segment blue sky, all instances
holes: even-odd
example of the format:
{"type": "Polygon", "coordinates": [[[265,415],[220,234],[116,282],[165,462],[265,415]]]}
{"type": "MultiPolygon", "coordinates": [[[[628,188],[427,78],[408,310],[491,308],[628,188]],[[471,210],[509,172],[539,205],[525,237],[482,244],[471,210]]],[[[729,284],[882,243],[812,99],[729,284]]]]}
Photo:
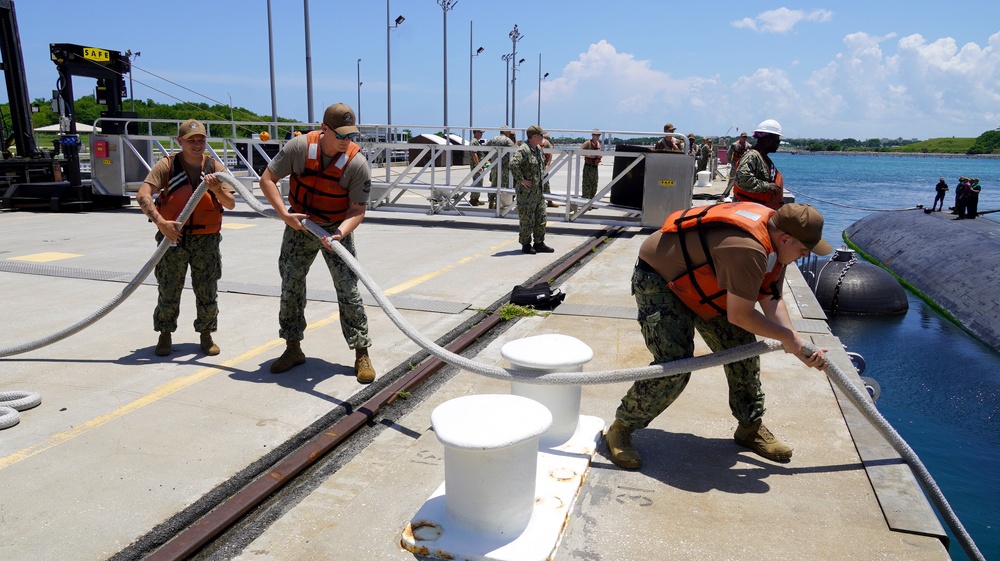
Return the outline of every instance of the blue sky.
{"type": "MultiPolygon", "coordinates": [[[[593,1],[459,0],[447,14],[448,125],[457,127],[470,125],[470,57],[473,69],[473,123],[495,132],[513,107],[514,125],[523,129],[539,120],[539,70],[550,75],[541,82],[540,123],[547,129],[659,132],[668,120],[681,132],[712,136],[752,128],[767,117],[780,121],[787,136],[819,138],[895,138],[972,137],[1000,126],[1000,7],[990,2],[957,0],[946,2],[676,2],[664,0],[593,1]],[[511,51],[510,33],[516,23],[522,36],[516,48],[520,64],[513,98],[507,96],[507,66],[500,56],[511,51]],[[484,53],[472,59],[470,53],[481,46],[484,53]]],[[[48,53],[48,43],[73,43],[112,50],[140,52],[133,75],[137,99],[231,103],[270,116],[272,107],[266,0],[173,0],[169,3],[104,0],[99,2],[15,0],[31,99],[49,98],[57,76],[48,53]]],[[[358,58],[362,85],[359,118],[362,123],[387,123],[386,1],[313,0],[309,2],[315,120],[327,104],[342,101],[358,108],[358,58]]],[[[388,17],[405,16],[405,21],[391,32],[392,125],[420,131],[439,130],[444,121],[444,12],[437,0],[390,0],[388,17]]],[[[304,121],[308,119],[303,0],[272,0],[277,115],[304,121]]],[[[94,91],[93,79],[75,78],[76,95],[94,91]]]]}

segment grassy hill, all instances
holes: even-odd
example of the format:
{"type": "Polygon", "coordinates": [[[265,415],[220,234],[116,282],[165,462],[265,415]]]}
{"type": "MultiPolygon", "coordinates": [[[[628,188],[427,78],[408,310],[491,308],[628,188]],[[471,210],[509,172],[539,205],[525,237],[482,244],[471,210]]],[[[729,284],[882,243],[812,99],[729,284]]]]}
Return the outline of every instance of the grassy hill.
{"type": "Polygon", "coordinates": [[[967,153],[977,140],[976,138],[959,138],[952,137],[948,138],[936,138],[909,144],[891,149],[892,152],[913,153],[926,153],[959,154],[967,153]]]}

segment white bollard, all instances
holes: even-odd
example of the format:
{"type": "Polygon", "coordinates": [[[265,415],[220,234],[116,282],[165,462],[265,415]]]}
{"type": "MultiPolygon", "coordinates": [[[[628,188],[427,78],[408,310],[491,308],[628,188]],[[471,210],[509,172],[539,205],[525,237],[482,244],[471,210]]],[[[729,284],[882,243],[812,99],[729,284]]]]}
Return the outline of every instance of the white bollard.
{"type": "MultiPolygon", "coordinates": [[[[557,334],[546,334],[507,342],[501,349],[501,354],[514,369],[544,372],[578,372],[583,370],[583,366],[593,358],[593,351],[588,345],[573,337],[557,334]]],[[[579,422],[582,387],[578,385],[547,385],[511,381],[511,393],[538,401],[549,409],[553,419],[551,428],[540,438],[539,445],[545,448],[559,446],[573,437],[579,422]]]]}
{"type": "Polygon", "coordinates": [[[494,536],[517,536],[528,526],[535,502],[538,438],[552,425],[552,416],[544,406],[530,399],[513,395],[471,395],[450,400],[435,408],[431,416],[431,422],[437,437],[445,449],[445,493],[446,513],[453,520],[478,533],[494,536]]]}

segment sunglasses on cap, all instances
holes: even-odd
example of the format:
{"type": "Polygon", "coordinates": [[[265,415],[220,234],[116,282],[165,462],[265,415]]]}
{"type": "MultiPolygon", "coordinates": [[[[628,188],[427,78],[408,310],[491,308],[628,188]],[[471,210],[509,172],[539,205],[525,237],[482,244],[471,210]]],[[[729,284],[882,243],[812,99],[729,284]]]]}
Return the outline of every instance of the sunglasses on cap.
{"type": "Polygon", "coordinates": [[[343,135],[334,132],[335,137],[339,140],[347,139],[351,141],[357,141],[361,139],[360,133],[354,132],[343,135]]]}

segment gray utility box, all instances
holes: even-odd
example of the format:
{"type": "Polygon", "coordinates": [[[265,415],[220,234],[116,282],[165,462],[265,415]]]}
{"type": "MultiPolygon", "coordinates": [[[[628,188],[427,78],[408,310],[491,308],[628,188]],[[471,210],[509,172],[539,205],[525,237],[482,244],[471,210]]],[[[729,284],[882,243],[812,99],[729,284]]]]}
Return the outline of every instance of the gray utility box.
{"type": "MultiPolygon", "coordinates": [[[[135,191],[149,173],[141,157],[126,145],[125,135],[103,135],[93,134],[91,138],[91,175],[95,190],[106,194],[125,195],[129,190],[127,185],[135,185],[135,191]]],[[[152,156],[152,147],[149,140],[130,138],[129,143],[149,162],[152,156]]]]}
{"type": "Polygon", "coordinates": [[[646,155],[643,188],[641,225],[649,227],[661,227],[669,214],[677,210],[687,209],[692,206],[692,201],[695,169],[695,159],[685,154],[651,152],[646,155]]]}

